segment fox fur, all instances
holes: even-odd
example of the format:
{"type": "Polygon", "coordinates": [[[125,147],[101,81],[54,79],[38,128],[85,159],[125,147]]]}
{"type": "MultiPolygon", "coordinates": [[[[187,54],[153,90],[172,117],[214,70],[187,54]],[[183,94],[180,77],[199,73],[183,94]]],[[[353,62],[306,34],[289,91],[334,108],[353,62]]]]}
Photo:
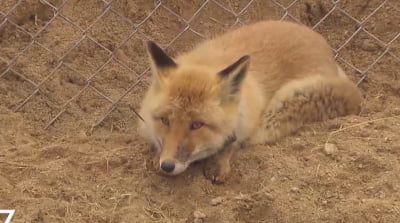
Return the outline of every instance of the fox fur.
{"type": "Polygon", "coordinates": [[[322,36],[306,26],[284,21],[263,21],[250,25],[246,25],[201,43],[188,52],[182,53],[174,58],[170,57],[154,42],[148,41],[148,50],[152,71],[152,82],[143,100],[139,114],[145,120],[139,124],[139,133],[158,149],[160,155],[159,164],[163,171],[173,176],[183,172],[194,161],[206,158],[213,160],[206,169],[205,175],[214,182],[223,182],[230,172],[230,158],[236,147],[245,142],[247,145],[272,143],[294,132],[306,123],[359,113],[362,99],[360,92],[335,61],[330,46],[322,36]]]}

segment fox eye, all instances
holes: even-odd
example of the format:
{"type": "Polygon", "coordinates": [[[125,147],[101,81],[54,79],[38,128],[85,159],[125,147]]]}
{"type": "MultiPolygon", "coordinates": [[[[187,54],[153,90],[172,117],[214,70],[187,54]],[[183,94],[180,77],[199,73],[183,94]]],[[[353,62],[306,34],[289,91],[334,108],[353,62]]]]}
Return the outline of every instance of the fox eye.
{"type": "Polygon", "coordinates": [[[197,121],[195,121],[191,123],[190,128],[191,130],[195,130],[201,128],[204,124],[204,123],[197,121]]]}
{"type": "Polygon", "coordinates": [[[161,117],[160,119],[163,124],[167,126],[169,126],[169,122],[168,118],[164,117],[161,117]]]}

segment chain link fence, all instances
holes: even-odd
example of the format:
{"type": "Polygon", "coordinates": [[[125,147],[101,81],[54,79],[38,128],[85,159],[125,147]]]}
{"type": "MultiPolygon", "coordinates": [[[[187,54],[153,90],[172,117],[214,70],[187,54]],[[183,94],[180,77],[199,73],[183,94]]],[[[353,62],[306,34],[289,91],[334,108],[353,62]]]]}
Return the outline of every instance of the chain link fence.
{"type": "MultiPolygon", "coordinates": [[[[359,75],[356,80],[358,84],[365,80],[373,67],[388,55],[396,64],[400,62],[398,50],[400,39],[400,27],[399,23],[400,5],[397,0],[359,0],[355,1],[327,0],[318,1],[296,0],[163,0],[156,1],[144,0],[121,1],[115,0],[17,0],[3,0],[0,4],[0,82],[5,80],[12,81],[16,80],[22,83],[14,88],[24,88],[24,93],[20,93],[19,89],[9,89],[8,95],[19,94],[7,105],[15,111],[20,111],[38,95],[47,96],[41,98],[54,109],[49,113],[42,127],[46,129],[61,121],[64,114],[79,100],[88,103],[90,98],[84,97],[85,92],[89,91],[103,101],[98,106],[105,108],[97,114],[95,109],[87,112],[96,116],[91,122],[92,129],[103,123],[112,112],[120,106],[139,84],[146,86],[149,70],[143,42],[152,38],[171,53],[190,48],[193,44],[213,35],[234,27],[265,19],[283,19],[305,24],[324,35],[331,44],[336,60],[359,75]],[[74,89],[62,84],[51,84],[56,76],[68,76],[63,81],[75,84],[74,89]],[[353,58],[366,56],[358,53],[354,47],[361,47],[363,51],[371,54],[370,59],[360,62],[353,58]],[[65,88],[64,96],[52,98],[52,94],[65,88]],[[109,77],[115,73],[124,73],[123,78],[117,75],[112,81],[109,77]],[[118,92],[112,92],[114,87],[118,88],[118,92]],[[361,43],[353,46],[356,40],[361,43]],[[382,26],[389,27],[383,31],[382,26]]],[[[28,109],[38,108],[32,106],[28,109]]]]}

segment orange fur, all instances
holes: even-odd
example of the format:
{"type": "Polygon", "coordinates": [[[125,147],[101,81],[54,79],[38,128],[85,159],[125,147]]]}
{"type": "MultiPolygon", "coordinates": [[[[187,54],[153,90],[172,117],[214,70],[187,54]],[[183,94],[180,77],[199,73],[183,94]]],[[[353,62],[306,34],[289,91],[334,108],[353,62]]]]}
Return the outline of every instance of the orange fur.
{"type": "MultiPolygon", "coordinates": [[[[295,131],[304,124],[311,121],[319,121],[340,116],[357,113],[361,102],[361,94],[354,84],[350,81],[334,60],[330,47],[321,35],[302,25],[280,21],[265,21],[250,25],[244,26],[202,43],[189,52],[181,54],[174,59],[169,60],[157,50],[149,51],[153,70],[153,81],[143,101],[140,113],[147,123],[140,123],[140,134],[158,147],[161,153],[160,163],[166,160],[172,160],[176,165],[176,169],[170,174],[178,174],[186,169],[189,164],[195,160],[209,157],[227,147],[235,147],[241,142],[260,143],[273,142],[295,131]],[[201,128],[193,130],[189,127],[196,122],[205,123],[201,128]],[[233,134],[237,140],[226,147],[225,143],[233,134]],[[161,117],[169,122],[168,126],[161,122],[161,117]],[[249,55],[250,59],[242,56],[249,55]],[[226,69],[229,65],[233,69],[226,69]]],[[[213,168],[213,179],[223,181],[228,171],[230,152],[226,155],[222,152],[216,156],[224,156],[215,165],[224,165],[224,167],[213,168]]]]}

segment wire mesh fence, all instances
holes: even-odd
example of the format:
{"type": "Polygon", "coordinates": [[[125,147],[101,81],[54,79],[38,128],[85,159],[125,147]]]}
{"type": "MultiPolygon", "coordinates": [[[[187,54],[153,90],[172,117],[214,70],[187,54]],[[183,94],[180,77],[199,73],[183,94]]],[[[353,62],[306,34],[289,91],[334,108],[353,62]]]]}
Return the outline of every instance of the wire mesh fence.
{"type": "MultiPolygon", "coordinates": [[[[358,1],[326,0],[163,0],[156,1],[140,0],[129,1],[125,0],[90,0],[86,1],[72,0],[5,0],[0,3],[0,81],[17,81],[21,84],[10,87],[6,95],[12,95],[8,106],[15,111],[20,111],[39,94],[43,103],[52,106],[52,112],[47,113],[43,126],[46,130],[62,118],[74,104],[88,103],[93,96],[101,101],[85,112],[96,117],[90,121],[92,129],[100,125],[140,84],[146,86],[149,70],[144,47],[144,40],[154,40],[171,53],[189,48],[194,44],[204,39],[234,27],[266,19],[277,19],[288,20],[308,25],[325,36],[331,44],[336,60],[358,74],[357,84],[365,80],[373,67],[386,57],[395,63],[400,63],[398,48],[400,44],[400,19],[400,4],[395,0],[358,1]],[[358,56],[363,60],[354,60],[358,56]],[[90,91],[91,96],[84,96],[90,91]]],[[[38,107],[31,106],[32,113],[38,107]]]]}

